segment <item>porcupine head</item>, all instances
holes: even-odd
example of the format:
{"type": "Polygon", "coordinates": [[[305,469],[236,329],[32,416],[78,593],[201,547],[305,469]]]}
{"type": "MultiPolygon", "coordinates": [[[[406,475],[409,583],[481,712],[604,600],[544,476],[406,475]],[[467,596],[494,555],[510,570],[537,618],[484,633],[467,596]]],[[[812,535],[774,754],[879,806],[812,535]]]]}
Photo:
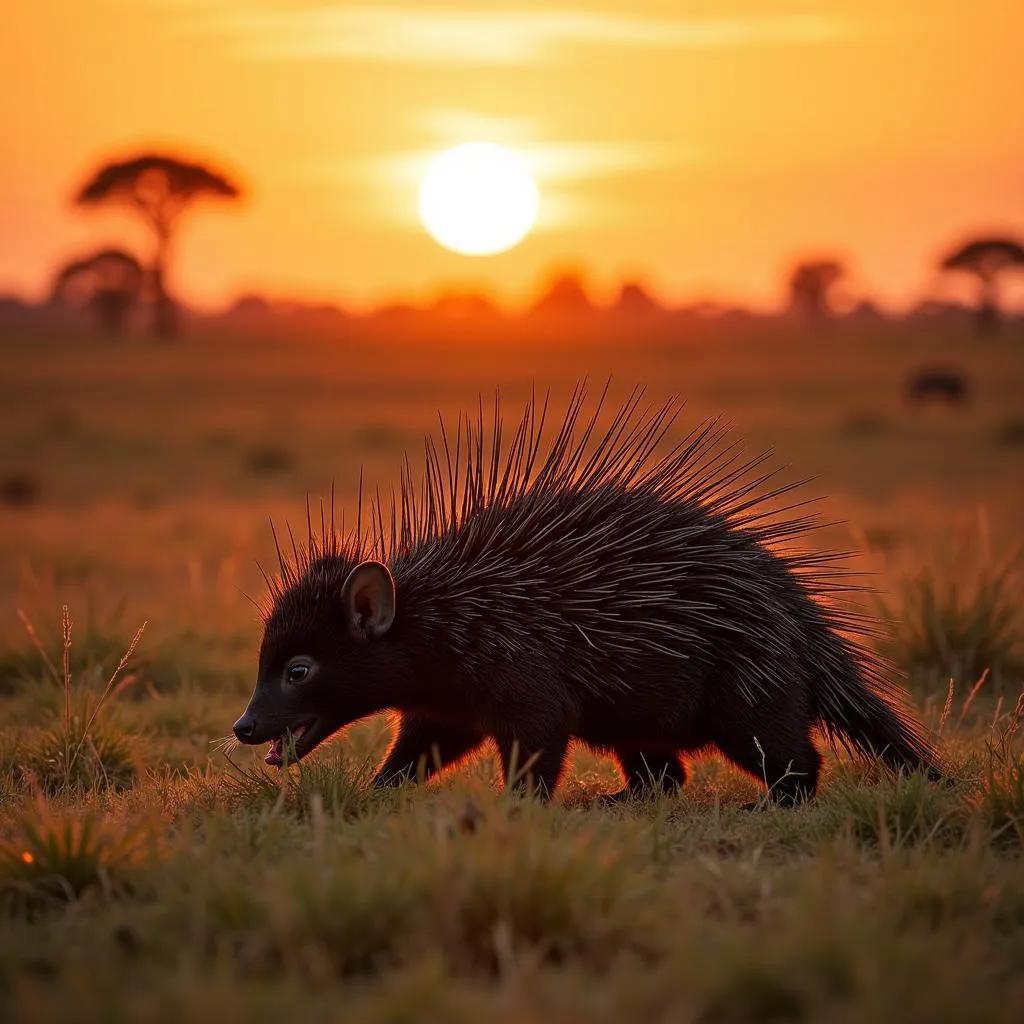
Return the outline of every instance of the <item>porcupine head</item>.
{"type": "Polygon", "coordinates": [[[270,743],[266,763],[281,766],[287,753],[299,760],[343,726],[393,705],[403,682],[411,674],[404,655],[387,637],[396,617],[395,583],[385,564],[370,560],[352,566],[340,555],[332,555],[314,563],[277,590],[275,602],[267,615],[259,656],[257,682],[246,710],[232,728],[238,740],[248,745],[270,743]]]}

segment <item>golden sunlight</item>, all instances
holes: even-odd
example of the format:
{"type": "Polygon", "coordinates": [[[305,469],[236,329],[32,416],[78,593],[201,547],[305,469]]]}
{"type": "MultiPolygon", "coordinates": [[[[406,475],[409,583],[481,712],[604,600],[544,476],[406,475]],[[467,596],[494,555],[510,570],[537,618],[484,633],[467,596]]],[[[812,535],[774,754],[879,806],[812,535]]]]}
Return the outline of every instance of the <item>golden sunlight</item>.
{"type": "Polygon", "coordinates": [[[521,158],[506,148],[488,142],[469,142],[445,150],[430,163],[420,185],[418,206],[421,222],[432,238],[445,248],[464,255],[483,256],[504,252],[521,242],[534,225],[539,207],[539,191],[529,168],[521,158]]]}

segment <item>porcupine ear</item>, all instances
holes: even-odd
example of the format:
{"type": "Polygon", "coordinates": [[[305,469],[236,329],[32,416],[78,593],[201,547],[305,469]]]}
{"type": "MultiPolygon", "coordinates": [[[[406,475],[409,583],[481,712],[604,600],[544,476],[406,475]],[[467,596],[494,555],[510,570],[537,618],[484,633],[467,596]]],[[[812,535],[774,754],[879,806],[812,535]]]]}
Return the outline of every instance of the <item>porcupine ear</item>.
{"type": "Polygon", "coordinates": [[[388,631],[394,620],[396,608],[395,585],[389,570],[383,563],[376,561],[364,561],[352,569],[345,581],[342,592],[347,626],[352,636],[359,640],[377,639],[388,631]]]}

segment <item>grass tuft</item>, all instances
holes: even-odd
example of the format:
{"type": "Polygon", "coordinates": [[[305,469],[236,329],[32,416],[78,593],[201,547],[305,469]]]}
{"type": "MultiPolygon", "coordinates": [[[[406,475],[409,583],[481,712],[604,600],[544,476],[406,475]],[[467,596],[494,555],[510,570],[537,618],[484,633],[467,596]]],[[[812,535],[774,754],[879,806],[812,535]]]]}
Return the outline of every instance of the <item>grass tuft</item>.
{"type": "Polygon", "coordinates": [[[932,692],[950,679],[971,684],[987,673],[991,687],[1000,693],[1016,692],[1024,682],[1024,619],[1021,609],[1023,551],[1001,561],[986,559],[972,571],[964,569],[950,570],[942,576],[929,566],[903,583],[901,612],[897,612],[884,601],[879,601],[881,613],[892,625],[885,653],[920,685],[932,692]]]}
{"type": "MultiPolygon", "coordinates": [[[[238,637],[216,637],[189,628],[172,636],[166,631],[155,640],[148,638],[146,651],[134,653],[132,676],[140,685],[122,689],[124,697],[177,692],[183,685],[196,684],[205,689],[224,689],[225,678],[218,664],[226,653],[234,653],[241,642],[238,637]]],[[[34,693],[57,678],[61,687],[64,681],[54,667],[64,659],[64,640],[61,633],[37,628],[23,611],[18,610],[26,641],[20,646],[10,645],[0,651],[0,696],[34,693]]],[[[125,629],[122,610],[115,610],[106,622],[98,622],[91,611],[82,624],[76,621],[75,640],[69,652],[69,668],[79,689],[102,690],[125,650],[125,629]]]]}
{"type": "Polygon", "coordinates": [[[1019,733],[1024,711],[1024,694],[1020,695],[1014,711],[1007,715],[1005,722],[994,725],[992,738],[987,741],[984,767],[977,804],[987,827],[991,832],[994,842],[1005,842],[1024,850],[1024,752],[1015,749],[1014,740],[1019,733]]]}
{"type": "Polygon", "coordinates": [[[119,827],[94,809],[82,811],[58,810],[43,801],[36,801],[20,812],[8,825],[9,834],[0,844],[0,896],[7,912],[45,905],[58,905],[79,899],[94,888],[107,896],[116,895],[128,884],[131,870],[139,865],[155,848],[156,836],[151,826],[119,827]]]}
{"type": "Polygon", "coordinates": [[[287,763],[283,769],[270,769],[261,764],[250,767],[240,765],[226,752],[227,770],[224,777],[225,786],[237,804],[254,807],[267,806],[296,813],[301,817],[308,815],[314,800],[334,816],[350,818],[396,795],[400,790],[374,790],[369,785],[376,762],[369,756],[354,765],[337,751],[300,764],[287,760],[294,757],[294,744],[290,744],[290,749],[285,751],[287,763]]]}
{"type": "Polygon", "coordinates": [[[19,759],[21,769],[30,782],[49,794],[88,790],[101,786],[121,787],[129,784],[137,773],[131,743],[115,722],[101,716],[109,702],[126,685],[130,685],[137,677],[121,675],[140,643],[146,623],[136,632],[100,694],[73,694],[71,651],[73,644],[73,623],[64,605],[61,622],[62,645],[59,670],[47,653],[33,625],[24,613],[19,613],[28,635],[47,670],[62,691],[63,707],[57,723],[25,743],[19,759]],[[72,709],[77,695],[81,711],[76,715],[72,709]]]}
{"type": "Polygon", "coordinates": [[[961,841],[967,832],[968,816],[962,799],[950,800],[948,793],[927,778],[923,771],[896,774],[880,774],[873,786],[837,784],[830,794],[829,807],[840,827],[848,827],[857,840],[879,848],[885,853],[907,848],[953,845],[961,841]]]}
{"type": "Polygon", "coordinates": [[[85,714],[74,714],[69,721],[62,721],[60,725],[28,737],[19,750],[19,767],[29,784],[50,795],[72,790],[86,791],[98,788],[122,789],[130,786],[138,774],[138,759],[132,744],[116,719],[109,717],[89,724],[85,714]]]}

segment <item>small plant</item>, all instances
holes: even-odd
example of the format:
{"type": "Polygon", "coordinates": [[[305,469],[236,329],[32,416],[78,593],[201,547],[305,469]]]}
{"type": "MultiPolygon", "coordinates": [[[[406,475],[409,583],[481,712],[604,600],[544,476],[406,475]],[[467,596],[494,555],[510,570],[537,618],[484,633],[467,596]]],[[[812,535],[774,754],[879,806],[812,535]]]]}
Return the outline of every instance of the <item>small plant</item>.
{"type": "Polygon", "coordinates": [[[76,813],[55,810],[41,800],[20,813],[13,825],[12,834],[0,844],[0,895],[7,904],[65,903],[78,898],[96,886],[108,895],[116,892],[126,884],[129,869],[137,865],[151,849],[155,834],[149,826],[118,827],[94,812],[76,813]]]}
{"type": "Polygon", "coordinates": [[[977,803],[996,841],[1007,841],[1024,849],[1024,753],[1014,749],[1014,741],[1019,732],[1024,713],[1024,694],[1020,695],[1013,712],[1005,716],[1003,722],[994,724],[992,738],[987,742],[984,771],[977,803]]]}
{"type": "Polygon", "coordinates": [[[958,802],[954,802],[921,771],[883,778],[871,787],[860,785],[836,786],[832,801],[842,822],[849,825],[855,838],[888,851],[934,844],[948,845],[961,839],[965,831],[967,818],[958,802]]]}
{"type": "MultiPolygon", "coordinates": [[[[26,685],[54,680],[55,665],[63,661],[63,637],[61,631],[55,636],[47,630],[38,631],[23,610],[17,612],[29,643],[20,647],[10,647],[0,652],[0,693],[15,693],[26,685]]],[[[69,670],[81,686],[101,687],[124,650],[124,638],[113,630],[107,629],[97,623],[90,608],[84,624],[77,622],[75,643],[68,653],[69,670]]],[[[114,614],[120,616],[120,608],[114,614]]]]}
{"type": "Polygon", "coordinates": [[[235,743],[227,739],[222,746],[228,769],[224,781],[229,791],[239,803],[249,806],[270,805],[278,811],[287,807],[305,817],[316,800],[334,816],[355,817],[365,808],[388,796],[388,790],[376,790],[368,784],[374,769],[374,760],[370,755],[352,766],[339,756],[314,758],[306,764],[294,760],[294,740],[285,747],[285,764],[280,771],[271,772],[261,765],[247,768],[236,763],[230,756],[235,743]]]}
{"type": "Polygon", "coordinates": [[[1021,613],[1021,575],[1022,551],[1000,563],[986,560],[973,572],[954,572],[942,576],[929,567],[903,584],[901,613],[897,613],[883,601],[879,602],[881,613],[893,625],[886,653],[915,678],[929,686],[946,683],[950,678],[967,683],[980,679],[987,669],[991,686],[998,694],[1024,679],[1024,618],[1021,613]]]}
{"type": "MultiPolygon", "coordinates": [[[[151,691],[170,693],[180,690],[184,683],[196,683],[205,688],[222,688],[225,676],[217,659],[236,638],[226,638],[191,627],[147,639],[146,651],[132,654],[132,673],[119,677],[118,692],[124,697],[143,696],[151,691]],[[127,686],[137,678],[144,686],[127,686]]],[[[125,651],[125,608],[118,605],[98,615],[91,607],[83,621],[75,619],[75,641],[69,653],[69,668],[79,691],[101,692],[125,651]]],[[[49,685],[54,679],[54,666],[63,661],[63,638],[60,631],[37,630],[23,611],[18,611],[29,642],[21,646],[11,646],[0,651],[0,695],[21,693],[40,684],[49,685]]]]}
{"type": "Polygon", "coordinates": [[[109,718],[92,722],[87,733],[88,718],[82,714],[73,714],[69,725],[65,722],[28,740],[21,753],[21,773],[48,794],[55,794],[67,789],[91,790],[99,787],[124,788],[132,783],[137,773],[132,747],[125,735],[109,718]]]}
{"type": "MultiPolygon", "coordinates": [[[[79,697],[80,711],[74,714],[71,667],[72,623],[66,605],[62,611],[62,668],[59,672],[47,654],[32,624],[22,612],[21,617],[27,632],[53,679],[63,689],[64,705],[59,722],[26,746],[21,770],[48,793],[94,788],[105,785],[121,786],[129,784],[136,773],[131,748],[126,737],[106,719],[99,718],[109,700],[119,692],[118,680],[141,640],[145,624],[137,631],[98,698],[86,692],[79,697]]],[[[131,683],[135,677],[128,676],[122,682],[122,686],[131,683]]]]}

